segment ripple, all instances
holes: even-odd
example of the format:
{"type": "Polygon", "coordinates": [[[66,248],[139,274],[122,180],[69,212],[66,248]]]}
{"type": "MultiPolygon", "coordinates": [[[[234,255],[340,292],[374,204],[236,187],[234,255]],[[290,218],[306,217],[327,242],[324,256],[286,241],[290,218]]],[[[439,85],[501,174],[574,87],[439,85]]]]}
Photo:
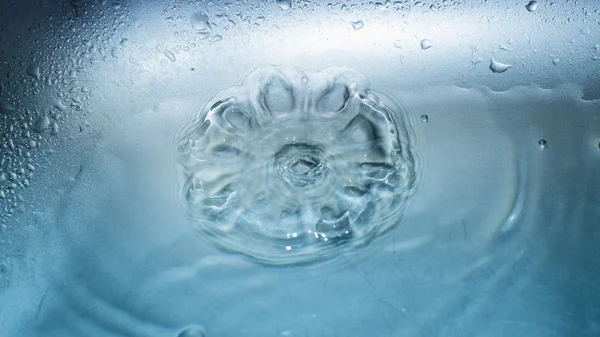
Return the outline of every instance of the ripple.
{"type": "Polygon", "coordinates": [[[415,168],[405,111],[388,98],[371,90],[364,75],[346,68],[328,68],[318,73],[306,73],[294,68],[267,67],[255,70],[239,85],[223,91],[192,116],[181,129],[177,137],[181,179],[181,201],[194,224],[216,245],[229,251],[243,254],[261,263],[277,265],[314,262],[327,259],[365,244],[400,222],[404,202],[415,186],[415,168]]]}

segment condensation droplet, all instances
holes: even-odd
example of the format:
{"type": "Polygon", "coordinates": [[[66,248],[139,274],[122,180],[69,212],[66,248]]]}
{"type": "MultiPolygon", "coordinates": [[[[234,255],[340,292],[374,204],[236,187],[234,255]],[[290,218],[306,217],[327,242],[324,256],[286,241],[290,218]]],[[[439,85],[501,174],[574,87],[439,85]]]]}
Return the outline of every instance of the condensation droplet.
{"type": "Polygon", "coordinates": [[[494,73],[502,73],[506,71],[508,69],[512,67],[512,65],[499,62],[492,58],[490,62],[489,69],[494,73]]]}
{"type": "Polygon", "coordinates": [[[363,28],[364,26],[364,22],[361,20],[357,20],[359,21],[355,21],[351,22],[352,26],[355,31],[357,31],[363,28]]]}
{"type": "Polygon", "coordinates": [[[533,12],[537,10],[538,6],[538,2],[534,0],[532,0],[525,6],[526,8],[529,12],[533,12]]]}
{"type": "Polygon", "coordinates": [[[422,50],[426,50],[431,48],[433,45],[431,41],[427,39],[424,39],[420,41],[420,45],[422,50]]]}
{"type": "Polygon", "coordinates": [[[33,65],[29,65],[26,69],[26,74],[39,80],[41,76],[40,72],[40,68],[39,65],[35,64],[31,64],[33,65]]]}
{"type": "Polygon", "coordinates": [[[206,14],[198,13],[194,13],[191,19],[191,23],[192,27],[196,34],[198,34],[200,39],[204,39],[208,38],[210,34],[212,29],[209,20],[208,16],[206,14]]]}
{"type": "Polygon", "coordinates": [[[399,40],[395,40],[394,45],[395,48],[400,48],[401,50],[402,46],[402,42],[399,40]]]}
{"type": "Polygon", "coordinates": [[[50,125],[50,121],[48,117],[44,114],[39,117],[38,118],[34,124],[33,129],[33,131],[37,133],[41,133],[47,129],[50,125]]]}
{"type": "Polygon", "coordinates": [[[428,123],[429,119],[428,115],[424,115],[426,114],[422,115],[421,116],[421,122],[426,123],[428,123]]]}
{"type": "Polygon", "coordinates": [[[171,62],[176,62],[176,58],[173,52],[172,52],[168,50],[164,50],[163,53],[171,62]]]}
{"type": "Polygon", "coordinates": [[[58,124],[54,123],[52,123],[50,127],[50,133],[53,135],[57,135],[59,131],[59,129],[58,124]]]}
{"type": "Polygon", "coordinates": [[[544,139],[542,139],[538,141],[538,145],[540,149],[546,149],[548,146],[548,144],[546,140],[544,139]]]}
{"type": "Polygon", "coordinates": [[[558,65],[560,63],[560,59],[556,58],[553,58],[552,61],[553,65],[558,65]]]}
{"type": "Polygon", "coordinates": [[[286,10],[290,9],[291,7],[291,0],[276,0],[276,3],[281,9],[286,10]]]}

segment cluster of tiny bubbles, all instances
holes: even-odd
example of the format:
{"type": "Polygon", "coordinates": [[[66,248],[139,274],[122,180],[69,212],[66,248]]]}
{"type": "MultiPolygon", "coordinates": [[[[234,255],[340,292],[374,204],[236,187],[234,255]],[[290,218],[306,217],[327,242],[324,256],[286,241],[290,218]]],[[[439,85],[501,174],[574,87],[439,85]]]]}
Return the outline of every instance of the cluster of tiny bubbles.
{"type": "Polygon", "coordinates": [[[396,225],[400,220],[406,199],[414,189],[416,177],[410,127],[405,111],[389,97],[370,90],[367,77],[349,68],[330,67],[315,73],[304,72],[296,68],[265,67],[253,71],[242,83],[218,94],[188,120],[177,135],[178,161],[181,173],[181,204],[194,224],[209,241],[229,252],[240,253],[257,262],[270,265],[304,264],[327,259],[362,246],[396,225]]]}

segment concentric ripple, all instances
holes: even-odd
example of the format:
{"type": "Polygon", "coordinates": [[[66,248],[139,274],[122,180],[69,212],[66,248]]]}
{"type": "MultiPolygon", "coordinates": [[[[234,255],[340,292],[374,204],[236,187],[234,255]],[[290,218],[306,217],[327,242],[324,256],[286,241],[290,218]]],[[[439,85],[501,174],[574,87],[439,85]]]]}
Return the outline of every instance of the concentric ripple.
{"type": "Polygon", "coordinates": [[[415,178],[409,131],[404,111],[387,97],[371,92],[366,77],[346,68],[328,68],[318,73],[305,73],[295,69],[269,67],[256,70],[247,77],[241,85],[223,91],[196,113],[178,134],[178,151],[182,174],[182,201],[191,219],[217,245],[230,251],[243,254],[262,263],[279,265],[310,262],[325,259],[366,243],[399,222],[404,202],[412,190],[415,178]]]}

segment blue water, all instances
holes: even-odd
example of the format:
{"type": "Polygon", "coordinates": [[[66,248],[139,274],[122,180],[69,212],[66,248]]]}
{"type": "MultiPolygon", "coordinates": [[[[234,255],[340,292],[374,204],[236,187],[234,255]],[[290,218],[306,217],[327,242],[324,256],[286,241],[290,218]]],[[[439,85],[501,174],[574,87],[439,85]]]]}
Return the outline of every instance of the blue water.
{"type": "Polygon", "coordinates": [[[0,336],[167,336],[172,337],[269,336],[600,336],[600,188],[600,86],[598,9],[595,4],[504,2],[500,4],[458,3],[332,3],[328,5],[292,1],[233,3],[101,3],[44,1],[1,6],[0,154],[0,336]]]}

